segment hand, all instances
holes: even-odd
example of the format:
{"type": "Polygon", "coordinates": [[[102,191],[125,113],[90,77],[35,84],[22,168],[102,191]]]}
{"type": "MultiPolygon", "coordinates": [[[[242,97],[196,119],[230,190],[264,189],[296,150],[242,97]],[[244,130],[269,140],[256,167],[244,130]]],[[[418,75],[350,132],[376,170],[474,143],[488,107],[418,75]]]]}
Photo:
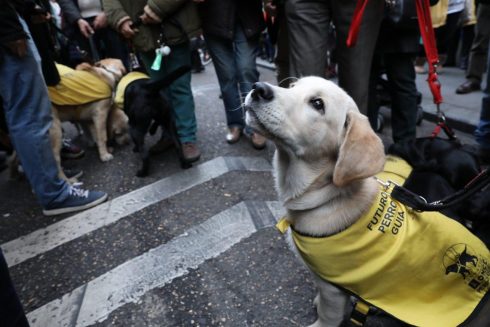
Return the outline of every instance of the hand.
{"type": "Polygon", "coordinates": [[[144,14],[140,16],[140,18],[144,25],[145,24],[157,24],[161,23],[160,21],[156,20],[150,16],[146,13],[144,13],[144,14]]]}
{"type": "Polygon", "coordinates": [[[108,25],[107,17],[105,13],[103,12],[102,12],[98,15],[97,15],[93,23],[93,26],[95,30],[101,29],[107,27],[108,25]]]}
{"type": "Polygon", "coordinates": [[[27,39],[20,39],[13,41],[9,42],[6,44],[8,49],[9,49],[10,53],[20,58],[22,58],[26,56],[27,52],[27,39]]]}
{"type": "Polygon", "coordinates": [[[137,29],[133,29],[131,28],[131,24],[134,23],[130,20],[126,20],[126,21],[122,23],[119,29],[120,33],[126,38],[129,39],[133,38],[136,33],[140,31],[137,29]]]}
{"type": "Polygon", "coordinates": [[[94,31],[93,29],[87,21],[81,18],[77,21],[77,22],[79,29],[81,33],[84,37],[89,38],[93,33],[94,35],[94,31]]]}
{"type": "Polygon", "coordinates": [[[265,10],[268,15],[272,18],[274,18],[276,15],[277,11],[277,6],[272,4],[271,2],[268,2],[264,7],[265,10]]]}

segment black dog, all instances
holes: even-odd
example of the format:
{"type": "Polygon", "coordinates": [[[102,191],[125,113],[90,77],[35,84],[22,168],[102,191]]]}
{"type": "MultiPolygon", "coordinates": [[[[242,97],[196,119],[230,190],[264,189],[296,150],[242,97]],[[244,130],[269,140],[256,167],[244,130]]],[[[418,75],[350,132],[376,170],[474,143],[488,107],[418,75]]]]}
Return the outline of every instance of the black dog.
{"type": "MultiPolygon", "coordinates": [[[[477,157],[472,149],[455,141],[429,137],[421,138],[411,141],[393,144],[388,151],[388,153],[401,157],[413,167],[413,171],[403,186],[413,192],[424,197],[429,202],[439,200],[451,195],[464,188],[482,170],[477,157]]],[[[443,214],[471,227],[472,232],[481,239],[485,244],[490,245],[490,200],[490,186],[487,186],[472,196],[442,211],[443,214]]]]}
{"type": "Polygon", "coordinates": [[[174,122],[173,111],[169,101],[161,94],[164,89],[181,76],[188,72],[190,68],[186,66],[181,67],[170,73],[163,79],[154,81],[146,79],[139,79],[132,82],[127,86],[124,92],[124,110],[129,119],[129,132],[134,144],[134,151],[139,152],[142,161],[142,165],[135,174],[139,177],[147,176],[149,172],[149,151],[145,145],[145,137],[148,132],[153,136],[159,126],[162,127],[162,138],[169,137],[175,146],[178,155],[183,168],[189,168],[191,165],[185,161],[182,152],[182,148],[174,122]]]}

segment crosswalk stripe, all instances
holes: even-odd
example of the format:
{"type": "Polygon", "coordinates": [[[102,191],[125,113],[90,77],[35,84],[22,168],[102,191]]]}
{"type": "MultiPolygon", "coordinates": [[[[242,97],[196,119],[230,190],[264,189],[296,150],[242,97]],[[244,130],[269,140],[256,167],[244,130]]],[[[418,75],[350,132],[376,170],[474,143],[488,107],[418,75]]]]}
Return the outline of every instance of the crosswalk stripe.
{"type": "Polygon", "coordinates": [[[82,212],[41,229],[3,244],[1,246],[9,267],[14,266],[91,232],[115,222],[131,214],[151,205],[232,171],[241,170],[262,172],[271,170],[271,165],[267,160],[257,157],[218,157],[187,170],[182,171],[154,183],[128,193],[91,209],[82,212]]]}
{"type": "Polygon", "coordinates": [[[259,202],[242,202],[230,208],[189,229],[172,240],[128,261],[57,299],[50,302],[28,314],[28,318],[32,327],[59,326],[71,327],[78,326],[88,326],[107,319],[111,312],[128,303],[137,302],[140,297],[149,291],[169,283],[174,279],[187,274],[190,269],[194,269],[207,260],[216,257],[244,239],[257,231],[257,222],[264,218],[258,225],[266,227],[271,225],[270,217],[271,213],[276,219],[281,216],[282,210],[277,202],[270,202],[265,205],[272,211],[259,217],[252,217],[251,212],[263,212],[265,206],[259,202]]]}

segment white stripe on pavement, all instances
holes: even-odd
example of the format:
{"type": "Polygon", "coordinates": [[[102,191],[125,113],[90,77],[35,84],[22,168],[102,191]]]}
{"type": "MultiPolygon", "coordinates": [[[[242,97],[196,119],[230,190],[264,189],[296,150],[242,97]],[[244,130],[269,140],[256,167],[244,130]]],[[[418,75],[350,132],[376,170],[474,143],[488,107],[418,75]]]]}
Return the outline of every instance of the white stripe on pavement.
{"type": "Polygon", "coordinates": [[[271,171],[270,162],[262,158],[254,157],[218,157],[190,169],[180,172],[156,182],[121,196],[91,209],[82,212],[51,225],[1,245],[4,254],[9,267],[13,266],[53,249],[61,245],[115,222],[120,219],[151,205],[229,172],[237,170],[252,171],[271,171]]]}
{"type": "MultiPolygon", "coordinates": [[[[216,257],[258,230],[255,223],[259,221],[262,226],[272,224],[266,214],[261,217],[252,217],[248,208],[255,204],[242,202],[212,217],[201,224],[189,229],[184,233],[168,242],[128,261],[108,272],[66,294],[60,298],[52,301],[28,314],[28,318],[32,327],[61,327],[88,326],[104,320],[115,310],[128,303],[135,302],[148,291],[164,285],[196,268],[205,261],[216,257]]],[[[282,214],[278,204],[270,201],[267,206],[272,209],[276,219],[282,214]]]]}

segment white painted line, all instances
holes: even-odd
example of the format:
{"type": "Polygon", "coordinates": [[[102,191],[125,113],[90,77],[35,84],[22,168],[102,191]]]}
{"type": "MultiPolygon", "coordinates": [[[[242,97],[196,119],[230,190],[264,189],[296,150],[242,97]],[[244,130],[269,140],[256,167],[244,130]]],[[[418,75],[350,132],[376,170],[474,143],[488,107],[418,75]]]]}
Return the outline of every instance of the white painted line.
{"type": "Polygon", "coordinates": [[[219,157],[189,169],[180,172],[156,182],[121,196],[91,209],[82,212],[51,225],[1,245],[9,267],[13,266],[51,250],[59,246],[119,220],[131,214],[151,205],[232,171],[238,170],[251,171],[270,171],[271,167],[268,161],[262,158],[254,157],[219,157]]]}
{"type": "MultiPolygon", "coordinates": [[[[168,242],[128,261],[108,272],[66,294],[60,298],[50,302],[27,315],[32,327],[62,327],[88,326],[107,319],[111,312],[128,303],[137,302],[142,295],[151,290],[168,284],[174,279],[187,274],[190,269],[194,269],[207,260],[216,257],[258,230],[253,221],[258,221],[262,217],[251,217],[248,208],[255,204],[242,202],[212,217],[203,223],[191,228],[184,233],[168,242]]],[[[277,204],[268,201],[267,206],[277,208],[277,204]]]]}

